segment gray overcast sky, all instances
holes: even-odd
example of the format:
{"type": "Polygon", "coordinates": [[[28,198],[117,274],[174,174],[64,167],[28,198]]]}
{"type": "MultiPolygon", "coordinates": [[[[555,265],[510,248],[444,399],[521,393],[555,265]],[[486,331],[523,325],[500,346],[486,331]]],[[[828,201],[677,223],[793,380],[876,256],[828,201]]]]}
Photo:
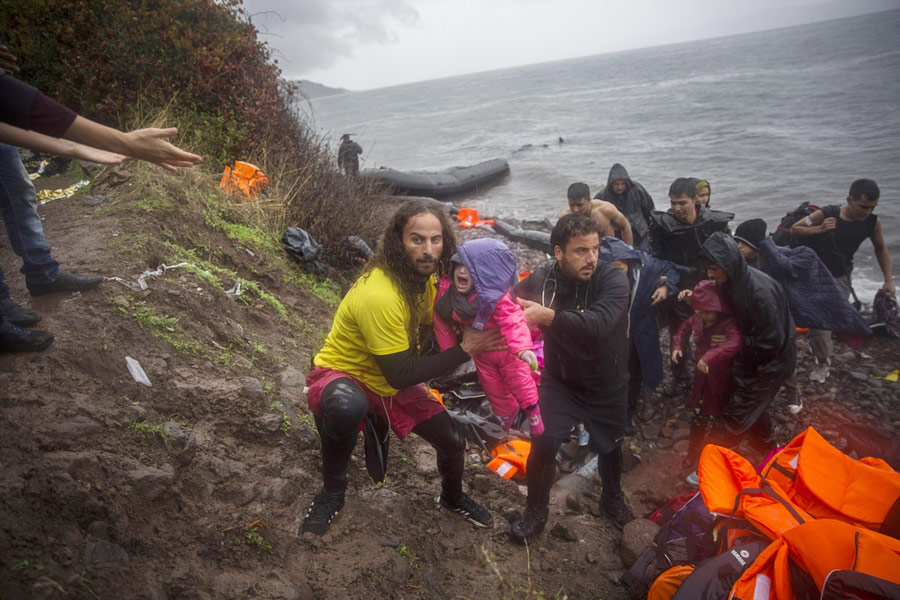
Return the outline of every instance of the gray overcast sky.
{"type": "Polygon", "coordinates": [[[780,27],[900,7],[900,0],[646,0],[244,0],[244,8],[261,33],[260,37],[274,48],[285,78],[306,79],[329,86],[360,90],[494,69],[780,27]]]}

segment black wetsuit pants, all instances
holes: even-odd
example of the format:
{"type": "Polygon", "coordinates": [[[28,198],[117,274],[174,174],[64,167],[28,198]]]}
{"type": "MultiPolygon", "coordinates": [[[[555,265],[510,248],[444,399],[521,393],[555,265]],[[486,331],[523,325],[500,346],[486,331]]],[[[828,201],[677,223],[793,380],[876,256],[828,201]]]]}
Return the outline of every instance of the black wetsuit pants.
{"type": "Polygon", "coordinates": [[[551,488],[555,482],[556,468],[556,456],[561,444],[569,438],[571,430],[579,423],[583,423],[590,436],[589,447],[598,454],[598,468],[601,479],[603,500],[607,501],[623,497],[621,478],[623,467],[623,457],[621,445],[625,433],[628,387],[608,396],[600,396],[595,393],[571,390],[549,378],[546,373],[540,388],[540,409],[546,432],[533,439],[526,467],[526,476],[528,492],[527,504],[536,508],[548,507],[551,488]]]}
{"type": "MultiPolygon", "coordinates": [[[[356,443],[361,425],[368,412],[370,402],[363,390],[351,379],[342,377],[330,382],[324,389],[321,398],[323,416],[314,418],[322,444],[322,470],[325,492],[331,496],[343,498],[347,485],[346,468],[356,443]]],[[[412,431],[433,445],[437,453],[437,469],[442,478],[442,495],[452,501],[462,496],[462,476],[464,468],[465,441],[451,417],[444,411],[417,425],[412,431]]]]}

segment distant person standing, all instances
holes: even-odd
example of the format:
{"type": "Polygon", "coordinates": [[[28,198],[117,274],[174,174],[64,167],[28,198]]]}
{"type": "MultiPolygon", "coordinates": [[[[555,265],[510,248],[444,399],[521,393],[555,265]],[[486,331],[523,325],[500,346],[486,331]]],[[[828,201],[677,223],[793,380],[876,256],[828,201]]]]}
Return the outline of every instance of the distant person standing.
{"type": "Polygon", "coordinates": [[[350,134],[344,133],[341,138],[341,143],[338,152],[338,166],[346,175],[356,175],[359,171],[359,161],[358,157],[363,151],[361,146],[350,139],[350,134]]]}
{"type": "Polygon", "coordinates": [[[609,171],[607,185],[596,194],[594,198],[612,203],[625,217],[630,222],[633,238],[633,245],[636,249],[648,252],[650,249],[649,232],[651,221],[651,215],[655,207],[651,196],[640,183],[632,180],[624,166],[616,162],[609,171]]]}
{"type": "MultiPolygon", "coordinates": [[[[853,267],[853,256],[865,239],[871,240],[877,261],[882,271],[884,279],[883,289],[894,296],[896,292],[892,277],[891,259],[883,237],[881,220],[873,212],[878,203],[880,191],[875,181],[860,178],[852,183],[845,205],[832,205],[823,207],[793,225],[790,230],[791,235],[806,238],[802,243],[812,248],[829,270],[840,287],[845,298],[851,294],[851,275],[853,267]]],[[[833,347],[830,331],[809,330],[809,342],[816,360],[816,366],[810,374],[810,380],[822,382],[828,377],[833,347]]]]}

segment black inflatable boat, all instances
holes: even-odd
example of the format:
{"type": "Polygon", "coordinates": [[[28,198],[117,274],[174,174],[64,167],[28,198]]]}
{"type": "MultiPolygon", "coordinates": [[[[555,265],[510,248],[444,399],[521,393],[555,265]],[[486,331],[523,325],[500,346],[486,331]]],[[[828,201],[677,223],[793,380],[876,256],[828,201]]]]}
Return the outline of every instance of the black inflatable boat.
{"type": "Polygon", "coordinates": [[[509,172],[508,162],[501,159],[494,159],[466,167],[455,167],[439,172],[407,172],[385,167],[377,169],[367,169],[360,172],[359,177],[379,179],[391,185],[395,192],[406,195],[418,195],[436,198],[460,194],[483,186],[509,172]]]}

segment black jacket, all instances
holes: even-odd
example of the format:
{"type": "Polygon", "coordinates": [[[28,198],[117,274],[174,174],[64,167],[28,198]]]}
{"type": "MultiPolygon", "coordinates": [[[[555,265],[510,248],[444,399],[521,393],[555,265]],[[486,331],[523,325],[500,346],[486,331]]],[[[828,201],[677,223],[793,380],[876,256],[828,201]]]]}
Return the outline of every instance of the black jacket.
{"type": "Polygon", "coordinates": [[[633,240],[633,247],[643,251],[649,251],[649,231],[652,213],[655,207],[651,196],[640,183],[631,180],[625,167],[616,162],[611,168],[608,177],[607,185],[596,194],[595,198],[610,202],[625,216],[632,228],[633,240]],[[624,179],[626,183],[626,191],[619,195],[612,193],[611,183],[618,179],[624,179]]]}
{"type": "Polygon", "coordinates": [[[624,389],[628,383],[628,349],[626,312],[628,307],[629,285],[627,278],[622,271],[604,262],[599,262],[589,282],[575,284],[566,278],[555,262],[537,269],[513,289],[514,296],[537,302],[557,311],[550,327],[542,327],[544,339],[545,375],[572,389],[590,391],[602,396],[613,394],[624,389]]]}
{"type": "Polygon", "coordinates": [[[670,208],[668,212],[653,211],[651,229],[651,254],[656,257],[673,263],[680,276],[679,289],[691,289],[701,280],[705,278],[700,257],[701,248],[710,235],[716,232],[729,233],[728,222],[734,218],[734,214],[710,209],[700,205],[696,220],[691,224],[684,223],[674,216],[670,208]]]}
{"type": "Polygon", "coordinates": [[[794,372],[796,359],[795,340],[796,333],[787,298],[781,285],[765,273],[748,266],[733,238],[725,233],[718,232],[711,235],[704,245],[702,251],[703,258],[722,267],[728,273],[728,280],[722,287],[725,298],[731,305],[743,337],[742,349],[734,362],[732,370],[735,382],[735,390],[731,402],[721,415],[733,433],[741,433],[750,428],[763,413],[784,381],[794,372]]]}

